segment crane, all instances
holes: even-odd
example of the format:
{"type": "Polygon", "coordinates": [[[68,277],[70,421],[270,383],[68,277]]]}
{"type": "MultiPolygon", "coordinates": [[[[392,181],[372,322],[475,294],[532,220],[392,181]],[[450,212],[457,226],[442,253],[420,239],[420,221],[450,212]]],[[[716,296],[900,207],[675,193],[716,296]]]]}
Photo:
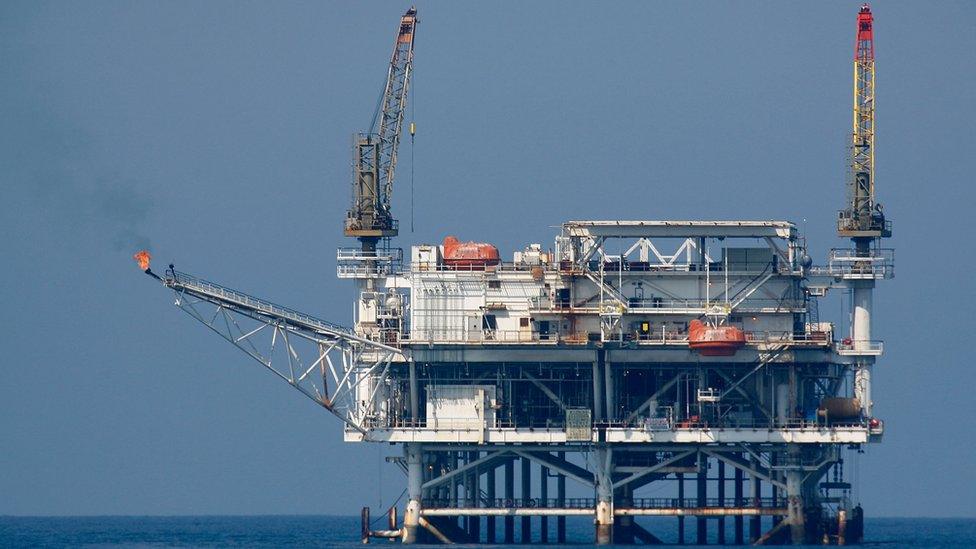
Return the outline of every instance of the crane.
{"type": "MultiPolygon", "coordinates": [[[[364,435],[392,363],[404,362],[402,350],[365,336],[372,335],[360,329],[350,329],[177,270],[171,264],[161,276],[150,269],[151,257],[147,250],[133,256],[142,271],[174,292],[176,306],[223,338],[287,383],[340,419],[348,429],[364,435]]],[[[397,151],[403,120],[412,65],[414,37],[417,21],[415,8],[411,8],[401,17],[382,98],[368,131],[357,136],[355,147],[353,202],[345,222],[345,235],[360,238],[363,250],[347,257],[366,265],[362,310],[373,311],[377,306],[377,294],[385,305],[390,300],[376,290],[374,276],[384,272],[376,266],[385,259],[376,255],[377,242],[397,235],[397,223],[390,210],[397,151]]],[[[354,277],[359,279],[359,270],[353,269],[354,277]]]]}
{"type": "Polygon", "coordinates": [[[869,247],[871,240],[891,236],[890,223],[886,222],[881,205],[875,199],[875,64],[873,32],[873,16],[869,4],[863,4],[857,16],[857,23],[854,62],[853,126],[851,144],[851,157],[847,207],[839,213],[838,235],[853,238],[858,250],[865,250],[869,247]]]}
{"type": "Polygon", "coordinates": [[[344,235],[360,239],[364,254],[374,253],[380,239],[398,235],[398,224],[391,211],[391,204],[398,149],[412,70],[414,41],[418,21],[416,8],[410,8],[401,18],[394,44],[383,94],[368,131],[357,135],[353,148],[354,162],[352,202],[345,221],[344,235]]]}
{"type": "Polygon", "coordinates": [[[893,250],[880,248],[881,238],[891,237],[891,224],[885,217],[881,204],[875,200],[875,66],[873,16],[869,4],[863,4],[857,15],[854,60],[853,115],[850,172],[848,183],[848,201],[845,209],[840,212],[838,220],[838,236],[851,238],[854,250],[833,250],[830,261],[846,265],[851,277],[850,286],[852,306],[850,336],[855,351],[859,353],[854,373],[854,391],[865,417],[872,417],[871,378],[874,359],[870,354],[876,343],[872,340],[871,319],[873,307],[873,291],[876,280],[893,277],[893,250]]]}

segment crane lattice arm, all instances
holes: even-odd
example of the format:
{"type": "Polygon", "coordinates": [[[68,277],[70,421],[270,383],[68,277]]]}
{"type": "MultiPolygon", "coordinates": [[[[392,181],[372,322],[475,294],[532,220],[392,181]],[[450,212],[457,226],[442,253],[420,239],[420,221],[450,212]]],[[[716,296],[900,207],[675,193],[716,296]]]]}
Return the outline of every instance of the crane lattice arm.
{"type": "Polygon", "coordinates": [[[302,393],[338,417],[350,428],[366,434],[366,422],[372,413],[377,390],[384,382],[392,361],[401,355],[398,349],[360,337],[349,329],[176,270],[171,266],[161,278],[148,268],[148,254],[144,270],[176,293],[176,305],[302,393]]]}
{"type": "Polygon", "coordinates": [[[880,204],[875,201],[875,63],[873,37],[873,16],[868,5],[864,3],[858,14],[855,46],[854,69],[853,125],[851,147],[851,172],[848,183],[848,203],[846,209],[841,212],[838,227],[840,235],[856,238],[876,238],[890,236],[890,224],[886,223],[880,204]]]}
{"type": "Polygon", "coordinates": [[[398,149],[412,70],[414,39],[418,20],[416,9],[412,8],[402,16],[395,41],[380,106],[371,123],[369,132],[359,135],[354,147],[354,170],[353,201],[347,216],[345,227],[345,235],[361,238],[365,245],[368,241],[397,235],[398,229],[396,221],[392,216],[391,204],[398,149]]]}

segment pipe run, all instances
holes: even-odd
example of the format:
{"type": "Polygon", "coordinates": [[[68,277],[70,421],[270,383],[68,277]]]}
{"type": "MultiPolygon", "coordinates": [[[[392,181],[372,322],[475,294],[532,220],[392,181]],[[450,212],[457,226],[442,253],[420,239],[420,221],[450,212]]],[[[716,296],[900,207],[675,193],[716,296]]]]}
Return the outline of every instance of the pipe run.
{"type": "MultiPolygon", "coordinates": [[[[788,508],[729,507],[725,508],[704,507],[702,508],[616,508],[612,511],[614,516],[784,516],[788,515],[788,508]]],[[[422,516],[592,516],[596,514],[596,509],[592,508],[468,508],[464,507],[452,508],[427,508],[422,510],[422,516]]]]}

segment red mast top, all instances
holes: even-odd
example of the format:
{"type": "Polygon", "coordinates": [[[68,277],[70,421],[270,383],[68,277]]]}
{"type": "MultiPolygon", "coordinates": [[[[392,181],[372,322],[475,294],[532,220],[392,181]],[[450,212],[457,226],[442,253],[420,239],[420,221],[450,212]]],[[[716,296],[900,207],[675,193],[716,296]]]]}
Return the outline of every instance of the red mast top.
{"type": "Polygon", "coordinates": [[[857,35],[855,49],[855,60],[864,61],[874,61],[873,38],[873,16],[868,4],[863,4],[858,14],[857,23],[857,35]]]}

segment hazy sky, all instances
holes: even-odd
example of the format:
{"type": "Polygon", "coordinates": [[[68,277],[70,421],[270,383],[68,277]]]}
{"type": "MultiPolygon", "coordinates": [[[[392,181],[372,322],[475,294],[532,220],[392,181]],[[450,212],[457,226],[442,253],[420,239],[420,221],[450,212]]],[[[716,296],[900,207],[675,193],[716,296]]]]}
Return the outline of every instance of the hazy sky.
{"type": "MultiPolygon", "coordinates": [[[[350,186],[351,134],[368,125],[382,83],[398,18],[409,4],[292,2],[6,2],[0,3],[0,218],[2,374],[0,385],[0,514],[351,513],[400,493],[403,475],[379,461],[395,447],[341,443],[340,423],[177,310],[169,293],[138,272],[130,255],[149,242],[159,265],[173,261],[182,269],[347,325],[351,318],[352,283],[335,279],[335,248],[352,243],[340,234],[350,186]]],[[[439,241],[447,234],[495,242],[506,256],[530,242],[550,243],[559,222],[578,218],[790,219],[805,228],[815,258],[844,243],[834,235],[835,211],[842,207],[850,113],[854,21],[859,3],[420,3],[412,114],[417,123],[415,234],[405,230],[398,243],[439,241]]],[[[859,458],[860,497],[869,515],[976,516],[973,336],[973,247],[968,238],[975,207],[976,4],[876,2],[877,189],[894,226],[898,278],[879,285],[874,332],[886,341],[886,355],[875,368],[875,412],[886,421],[885,441],[859,458]]],[[[409,227],[409,146],[403,146],[394,207],[404,227],[409,227]]],[[[839,320],[839,300],[822,303],[821,318],[839,320]]]]}

